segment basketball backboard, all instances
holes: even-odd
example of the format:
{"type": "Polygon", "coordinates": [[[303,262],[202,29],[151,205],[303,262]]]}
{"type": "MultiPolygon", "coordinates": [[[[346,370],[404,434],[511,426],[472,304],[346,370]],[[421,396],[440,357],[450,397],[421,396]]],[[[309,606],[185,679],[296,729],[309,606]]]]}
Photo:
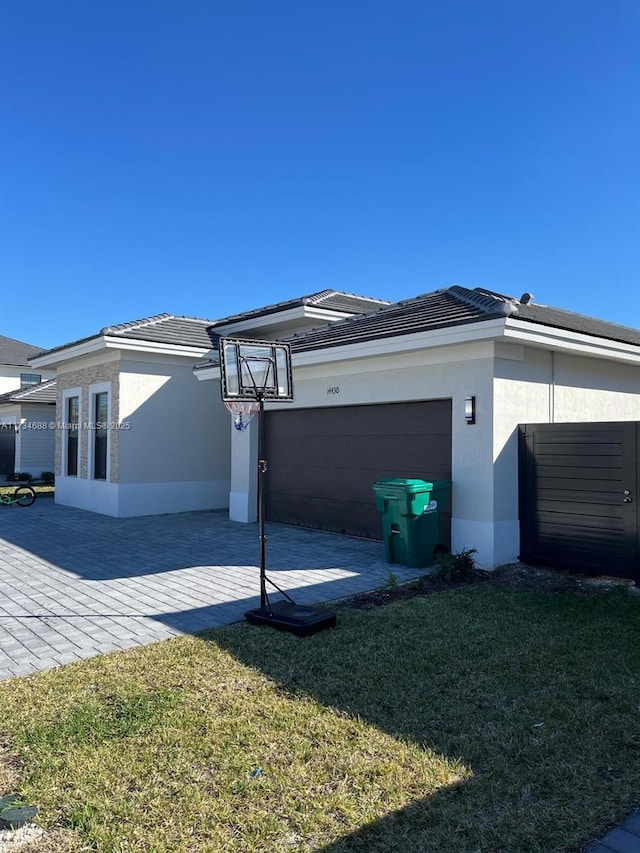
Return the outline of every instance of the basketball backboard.
{"type": "Polygon", "coordinates": [[[224,402],[267,400],[293,400],[293,391],[290,346],[281,342],[246,340],[222,338],[219,343],[221,371],[221,393],[224,402]]]}

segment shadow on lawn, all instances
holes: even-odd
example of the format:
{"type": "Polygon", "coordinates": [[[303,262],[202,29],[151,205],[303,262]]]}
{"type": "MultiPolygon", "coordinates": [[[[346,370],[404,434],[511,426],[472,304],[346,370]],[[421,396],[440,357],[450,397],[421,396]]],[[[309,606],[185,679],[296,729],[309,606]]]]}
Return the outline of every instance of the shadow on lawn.
{"type": "Polygon", "coordinates": [[[210,638],[240,661],[263,672],[291,696],[309,697],[348,716],[359,718],[400,741],[411,742],[448,759],[459,759],[474,777],[389,814],[324,847],[317,853],[455,851],[576,851],[605,832],[618,811],[622,817],[640,794],[636,776],[639,755],[631,750],[635,690],[627,675],[637,665],[638,602],[630,601],[617,610],[607,600],[523,594],[482,584],[365,612],[341,609],[337,628],[303,640],[263,628],[224,630],[210,638]],[[610,626],[629,608],[634,639],[622,645],[610,626]]]}

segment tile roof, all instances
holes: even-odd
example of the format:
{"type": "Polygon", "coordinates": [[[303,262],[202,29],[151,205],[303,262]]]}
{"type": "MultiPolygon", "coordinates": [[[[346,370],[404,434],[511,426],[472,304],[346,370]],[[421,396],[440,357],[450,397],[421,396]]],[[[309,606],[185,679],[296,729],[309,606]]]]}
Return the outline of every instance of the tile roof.
{"type": "Polygon", "coordinates": [[[120,324],[105,327],[97,334],[82,338],[42,352],[37,350],[31,355],[57,352],[104,336],[125,338],[171,345],[189,346],[208,349],[216,349],[220,335],[215,331],[215,327],[233,322],[271,314],[293,307],[311,305],[329,310],[350,313],[369,311],[376,307],[390,304],[382,300],[329,290],[325,290],[317,293],[216,320],[182,316],[164,313],[120,324]]]}
{"type": "Polygon", "coordinates": [[[505,317],[514,310],[511,302],[456,286],[436,291],[390,305],[382,306],[376,311],[339,321],[331,325],[289,337],[293,351],[304,351],[402,335],[477,322],[496,317],[505,317]]]}
{"type": "Polygon", "coordinates": [[[56,379],[51,379],[29,387],[21,389],[17,389],[0,395],[0,404],[5,403],[37,403],[56,404],[56,379]]]}
{"type": "Polygon", "coordinates": [[[211,330],[215,321],[191,317],[179,316],[166,313],[131,322],[107,327],[101,330],[100,334],[112,337],[121,337],[146,341],[210,349],[217,346],[219,335],[211,330]]]}
{"type": "Polygon", "coordinates": [[[526,302],[482,288],[468,289],[457,285],[379,308],[367,314],[353,317],[288,338],[293,351],[307,351],[468,324],[501,317],[524,321],[640,346],[640,330],[596,319],[561,309],[526,302]]]}
{"type": "Polygon", "coordinates": [[[29,366],[28,358],[35,355],[40,352],[40,348],[11,338],[0,335],[0,364],[23,366],[29,366]]]}
{"type": "Polygon", "coordinates": [[[311,306],[332,311],[354,314],[362,314],[391,303],[377,298],[367,297],[328,289],[316,293],[229,316],[216,321],[214,325],[224,325],[234,322],[252,318],[256,318],[296,307],[311,306]]]}

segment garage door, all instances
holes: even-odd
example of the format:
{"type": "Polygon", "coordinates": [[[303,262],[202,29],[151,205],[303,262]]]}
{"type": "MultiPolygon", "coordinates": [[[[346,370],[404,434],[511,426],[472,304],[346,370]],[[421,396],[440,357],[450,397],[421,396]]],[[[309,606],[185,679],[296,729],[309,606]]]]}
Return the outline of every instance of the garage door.
{"type": "MultiPolygon", "coordinates": [[[[372,485],[378,479],[387,477],[451,479],[451,400],[276,411],[265,413],[265,458],[269,461],[266,482],[266,511],[268,520],[373,538],[381,538],[380,519],[375,507],[372,485]]],[[[450,500],[442,513],[441,540],[450,546],[450,500]]]]}
{"type": "Polygon", "coordinates": [[[539,424],[520,426],[520,556],[523,561],[545,566],[638,579],[638,559],[639,555],[637,486],[640,477],[638,445],[640,436],[639,423],[539,424]]]}
{"type": "Polygon", "coordinates": [[[0,425],[0,475],[5,475],[14,472],[15,458],[15,428],[11,425],[0,425]]]}

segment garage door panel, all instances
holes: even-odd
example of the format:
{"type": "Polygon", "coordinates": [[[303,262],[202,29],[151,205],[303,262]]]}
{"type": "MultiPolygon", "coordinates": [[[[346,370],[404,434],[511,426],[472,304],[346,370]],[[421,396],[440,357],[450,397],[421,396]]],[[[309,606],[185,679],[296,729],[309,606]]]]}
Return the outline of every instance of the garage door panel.
{"type": "MultiPolygon", "coordinates": [[[[376,509],[372,487],[376,480],[388,477],[432,479],[451,479],[451,402],[439,401],[267,412],[265,435],[265,454],[269,464],[266,487],[267,501],[267,516],[270,520],[377,538],[381,536],[380,518],[376,509]]],[[[450,505],[443,510],[443,541],[450,545],[450,505]]]]}
{"type": "Polygon", "coordinates": [[[450,436],[450,401],[431,401],[427,404],[430,408],[428,413],[415,409],[415,406],[426,405],[410,403],[319,408],[311,409],[269,411],[266,416],[271,419],[278,419],[278,434],[284,437],[304,435],[310,437],[349,435],[355,436],[370,435],[424,435],[426,430],[431,435],[450,436]],[[334,413],[339,410],[341,414],[339,420],[334,413]],[[313,411],[313,417],[308,416],[313,411]]]}
{"type": "MultiPolygon", "coordinates": [[[[450,459],[451,449],[451,442],[448,436],[429,437],[429,449],[425,449],[425,436],[399,436],[385,437],[365,435],[363,436],[322,436],[313,438],[313,451],[309,447],[309,441],[291,441],[287,448],[287,467],[319,467],[329,464],[337,468],[361,470],[380,470],[382,466],[395,472],[393,476],[406,477],[414,477],[417,465],[427,452],[433,459],[444,460],[450,459]],[[357,453],[354,453],[354,444],[357,444],[357,453]],[[335,465],[336,459],[341,464],[335,465]]],[[[430,476],[437,477],[439,472],[448,472],[449,466],[444,462],[439,462],[437,470],[430,476]]],[[[434,467],[430,466],[429,470],[433,473],[434,467]]]]}
{"type": "Polygon", "coordinates": [[[379,525],[379,520],[371,510],[362,501],[329,501],[319,498],[307,497],[305,503],[305,518],[301,517],[299,500],[289,495],[281,494],[274,498],[270,512],[277,515],[280,522],[300,526],[310,527],[353,535],[367,535],[367,531],[374,525],[379,525]]]}
{"type": "MultiPolygon", "coordinates": [[[[305,513],[303,518],[300,511],[301,506],[300,497],[282,493],[270,495],[270,512],[278,522],[364,537],[381,539],[382,535],[380,515],[373,505],[357,500],[347,500],[331,501],[305,495],[304,502],[305,513]]],[[[440,541],[450,545],[451,514],[443,510],[440,519],[440,541]]]]}

